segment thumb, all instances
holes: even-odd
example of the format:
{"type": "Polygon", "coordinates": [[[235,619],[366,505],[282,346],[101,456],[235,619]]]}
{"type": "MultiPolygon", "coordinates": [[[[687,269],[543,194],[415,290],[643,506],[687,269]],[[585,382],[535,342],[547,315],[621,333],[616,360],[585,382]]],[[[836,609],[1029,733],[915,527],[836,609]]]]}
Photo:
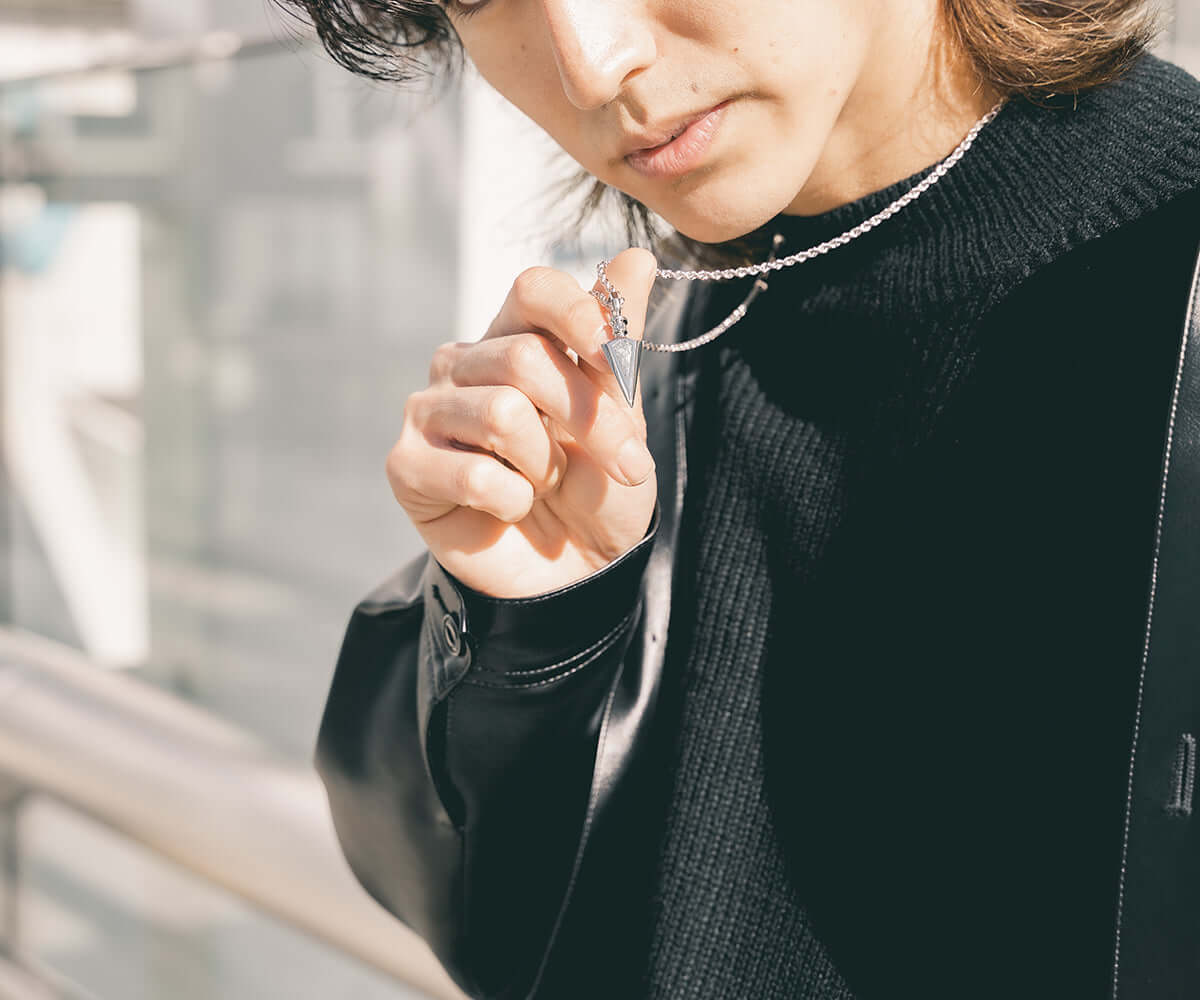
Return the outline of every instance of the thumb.
{"type": "MultiPolygon", "coordinates": [[[[642,341],[649,298],[657,272],[657,260],[651,251],[638,247],[630,247],[615,256],[605,268],[608,281],[622,298],[620,311],[626,322],[627,338],[632,341],[642,341]]],[[[607,391],[632,407],[637,414],[641,415],[640,364],[644,350],[638,346],[622,347],[619,342],[625,338],[614,336],[610,325],[608,329],[610,349],[602,352],[607,361],[611,349],[612,361],[601,374],[607,391]]],[[[608,292],[598,277],[592,288],[607,298],[608,292]]]]}

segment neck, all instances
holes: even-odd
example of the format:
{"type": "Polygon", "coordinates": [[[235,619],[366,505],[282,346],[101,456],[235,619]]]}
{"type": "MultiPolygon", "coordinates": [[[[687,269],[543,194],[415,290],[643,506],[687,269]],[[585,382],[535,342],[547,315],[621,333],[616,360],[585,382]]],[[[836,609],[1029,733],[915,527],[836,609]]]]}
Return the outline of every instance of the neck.
{"type": "Polygon", "coordinates": [[[804,216],[821,214],[908,177],[941,160],[962,140],[968,130],[1000,99],[1001,93],[981,80],[963,49],[948,38],[936,15],[924,15],[905,25],[881,24],[878,29],[883,57],[874,59],[858,79],[809,178],[782,214],[804,216]],[[914,49],[928,53],[922,64],[910,58],[914,49]]]}

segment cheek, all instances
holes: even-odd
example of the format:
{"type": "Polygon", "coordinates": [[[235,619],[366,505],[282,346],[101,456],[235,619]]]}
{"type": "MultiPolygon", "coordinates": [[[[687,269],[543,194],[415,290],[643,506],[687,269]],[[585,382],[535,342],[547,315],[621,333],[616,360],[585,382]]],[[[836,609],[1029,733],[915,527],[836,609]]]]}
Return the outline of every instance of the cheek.
{"type": "Polygon", "coordinates": [[[822,91],[854,74],[861,61],[862,51],[872,32],[874,0],[784,0],[784,2],[754,3],[751,12],[744,16],[738,30],[743,42],[734,58],[741,61],[747,72],[760,80],[764,88],[781,95],[794,95],[800,99],[821,95],[822,91]]]}
{"type": "Polygon", "coordinates": [[[503,37],[492,35],[485,41],[476,38],[466,48],[472,64],[493,89],[539,126],[568,151],[572,152],[572,133],[576,126],[574,110],[566,98],[551,50],[529,41],[514,41],[509,45],[503,37]]]}

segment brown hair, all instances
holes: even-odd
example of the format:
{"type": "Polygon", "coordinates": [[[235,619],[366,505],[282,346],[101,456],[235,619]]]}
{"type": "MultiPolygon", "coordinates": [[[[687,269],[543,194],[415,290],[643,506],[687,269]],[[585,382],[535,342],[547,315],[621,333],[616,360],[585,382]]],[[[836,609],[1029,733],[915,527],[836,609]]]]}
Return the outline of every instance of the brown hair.
{"type": "MultiPolygon", "coordinates": [[[[1148,0],[938,0],[948,39],[960,47],[977,76],[1000,96],[1021,97],[1039,103],[1066,98],[1121,77],[1156,38],[1164,26],[1164,13],[1148,0]]],[[[354,73],[378,81],[408,83],[438,68],[451,78],[462,68],[463,52],[456,33],[439,0],[273,0],[278,6],[308,16],[329,55],[354,73]]],[[[576,229],[596,211],[615,198],[630,244],[647,245],[658,255],[708,266],[729,266],[761,258],[767,235],[761,230],[722,244],[703,244],[671,229],[643,204],[581,170],[553,190],[556,197],[583,190],[585,194],[573,221],[576,229]]]]}
{"type": "Polygon", "coordinates": [[[1023,0],[941,0],[941,8],[946,24],[970,58],[979,76],[1005,95],[1038,99],[1063,94],[1072,95],[1119,78],[1152,42],[1163,27],[1162,11],[1143,0],[1023,0]]]}

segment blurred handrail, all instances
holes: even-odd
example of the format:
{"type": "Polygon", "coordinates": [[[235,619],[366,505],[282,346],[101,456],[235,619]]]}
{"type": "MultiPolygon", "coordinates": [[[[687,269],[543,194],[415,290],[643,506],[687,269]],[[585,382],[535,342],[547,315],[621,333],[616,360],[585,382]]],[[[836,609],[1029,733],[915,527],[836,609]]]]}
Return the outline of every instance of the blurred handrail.
{"type": "Polygon", "coordinates": [[[265,910],[439,1000],[461,1000],[461,995],[421,940],[370,898],[353,877],[337,844],[324,792],[314,772],[286,763],[253,736],[183,700],[129,676],[96,667],[74,649],[22,630],[0,627],[0,771],[35,790],[48,794],[265,910]]]}
{"type": "Polygon", "coordinates": [[[315,39],[313,32],[296,26],[289,28],[289,33],[281,35],[269,33],[248,34],[225,30],[215,30],[191,37],[160,39],[144,39],[130,33],[114,33],[109,39],[97,39],[97,50],[102,54],[80,61],[69,61],[29,73],[5,74],[0,66],[0,86],[41,82],[82,74],[164,68],[188,63],[268,53],[285,48],[290,43],[299,43],[299,48],[315,39]]]}
{"type": "Polygon", "coordinates": [[[0,996],[10,1000],[60,1000],[62,994],[25,969],[0,955],[0,996]]]}

